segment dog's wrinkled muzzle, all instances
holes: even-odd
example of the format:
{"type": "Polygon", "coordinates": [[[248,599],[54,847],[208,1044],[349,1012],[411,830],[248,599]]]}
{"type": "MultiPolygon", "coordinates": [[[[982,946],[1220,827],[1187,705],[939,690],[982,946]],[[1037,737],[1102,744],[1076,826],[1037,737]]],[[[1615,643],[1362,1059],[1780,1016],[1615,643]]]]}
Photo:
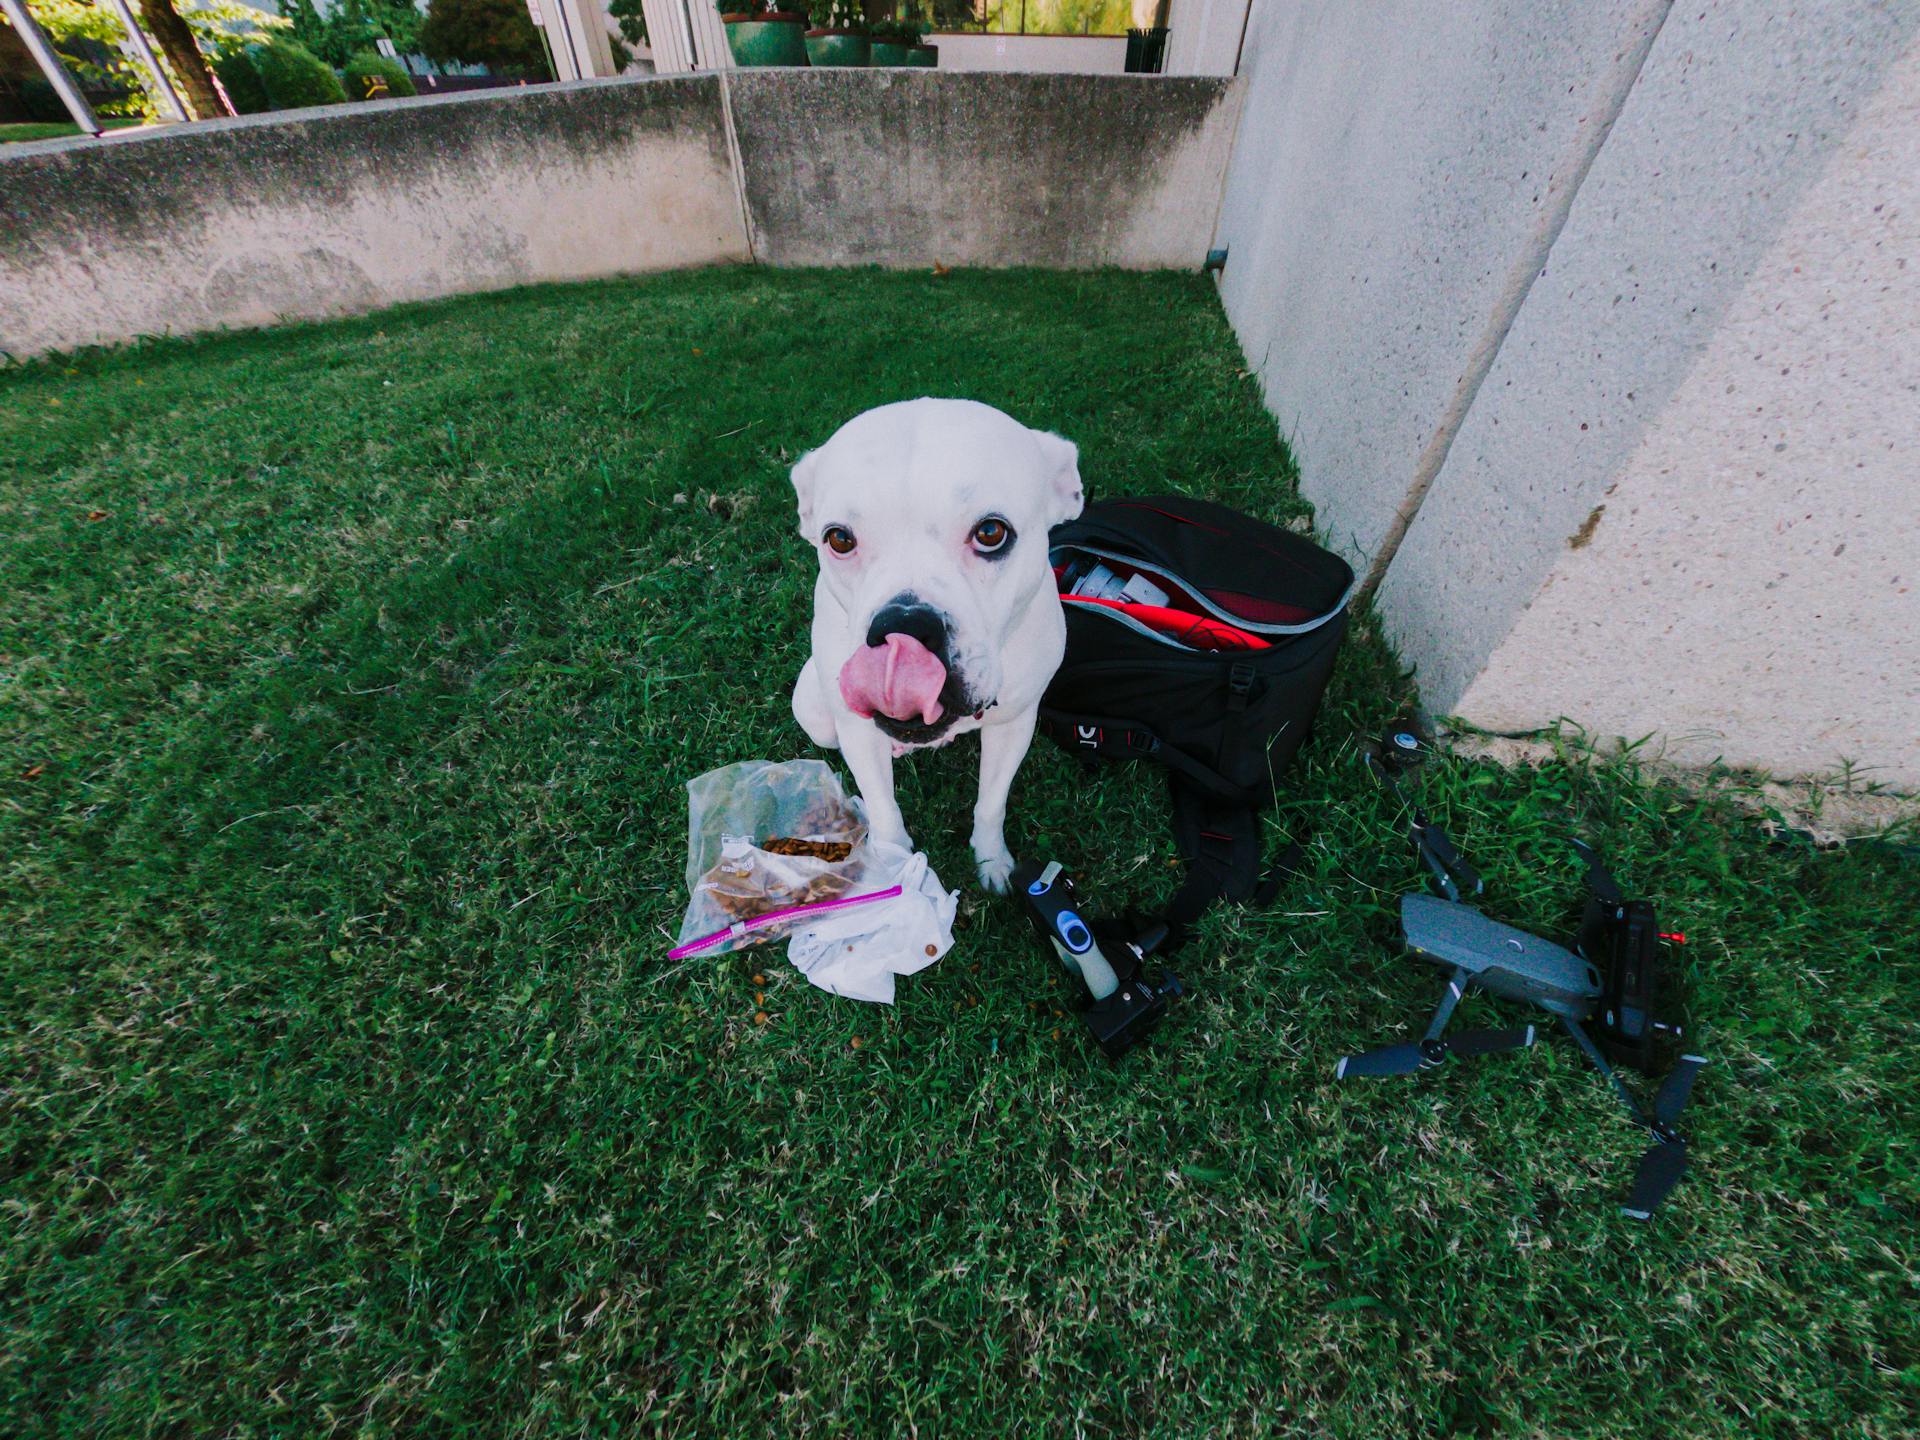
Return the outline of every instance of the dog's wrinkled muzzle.
{"type": "Polygon", "coordinates": [[[945,664],[918,640],[902,633],[889,633],[881,644],[857,649],[841,670],[837,681],[844,701],[855,714],[869,718],[878,714],[902,722],[936,723],[944,713],[940,695],[948,675],[945,664]]]}

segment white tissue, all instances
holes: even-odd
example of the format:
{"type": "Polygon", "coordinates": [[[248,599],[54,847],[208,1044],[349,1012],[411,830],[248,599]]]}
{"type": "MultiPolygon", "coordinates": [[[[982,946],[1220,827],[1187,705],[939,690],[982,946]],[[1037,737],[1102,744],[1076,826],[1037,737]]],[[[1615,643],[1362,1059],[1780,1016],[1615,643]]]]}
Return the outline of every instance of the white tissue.
{"type": "Polygon", "coordinates": [[[863,891],[902,886],[900,896],[828,913],[791,934],[789,960],[815,985],[839,996],[885,1004],[895,1003],[895,976],[912,974],[937,962],[950,948],[959,891],[945,891],[923,854],[869,839],[870,862],[860,887],[863,891]]]}

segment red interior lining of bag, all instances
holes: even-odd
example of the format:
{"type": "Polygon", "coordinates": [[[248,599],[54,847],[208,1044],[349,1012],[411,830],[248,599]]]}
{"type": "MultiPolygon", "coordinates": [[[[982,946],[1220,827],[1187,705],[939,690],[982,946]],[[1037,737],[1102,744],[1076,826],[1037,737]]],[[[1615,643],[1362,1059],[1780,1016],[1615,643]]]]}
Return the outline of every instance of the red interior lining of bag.
{"type": "Polygon", "coordinates": [[[1204,593],[1211,602],[1245,620],[1258,624],[1301,624],[1316,618],[1318,612],[1305,607],[1287,604],[1237,592],[1221,590],[1211,590],[1204,593]]]}
{"type": "MultiPolygon", "coordinates": [[[[1308,608],[1229,590],[1204,591],[1207,601],[1237,618],[1255,624],[1289,625],[1305,623],[1318,618],[1318,612],[1308,608]]],[[[1204,608],[1194,593],[1184,590],[1175,578],[1155,572],[1147,577],[1158,587],[1168,590],[1170,597],[1169,611],[1203,614],[1204,608]]],[[[1102,557],[1101,562],[1124,580],[1132,578],[1137,570],[1122,560],[1102,557]]],[[[1065,566],[1054,566],[1056,587],[1063,577],[1065,566]]],[[[1266,641],[1259,647],[1235,644],[1224,648],[1264,648],[1266,641]]],[[[1236,629],[1234,633],[1244,635],[1248,633],[1236,629]]],[[[1221,625],[1215,617],[1206,617],[1221,625]]]]}
{"type": "Polygon", "coordinates": [[[1111,609],[1128,615],[1150,628],[1193,649],[1212,651],[1261,650],[1272,646],[1268,640],[1213,618],[1165,607],[1090,597],[1061,595],[1063,603],[1111,609]]]}

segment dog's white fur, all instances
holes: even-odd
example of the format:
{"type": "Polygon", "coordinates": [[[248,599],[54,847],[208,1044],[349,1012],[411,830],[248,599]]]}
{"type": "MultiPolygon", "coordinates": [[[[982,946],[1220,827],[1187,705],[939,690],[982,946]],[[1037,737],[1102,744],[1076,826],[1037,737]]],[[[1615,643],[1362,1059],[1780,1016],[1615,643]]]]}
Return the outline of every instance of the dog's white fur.
{"type": "Polygon", "coordinates": [[[928,398],[882,406],[853,418],[793,468],[800,532],[818,551],[811,656],[797,679],[792,701],[795,718],[817,744],[841,749],[863,798],[873,836],[911,848],[893,789],[893,757],[923,744],[901,742],[846,706],[837,683],[842,666],[866,641],[876,613],[910,595],[946,618],[950,675],[974,703],[930,744],[976,729],[981,733],[980,779],[971,840],[980,878],[989,891],[1004,891],[1014,862],[1003,833],[1008,792],[1033,736],[1039,702],[1064,653],[1065,621],[1048,561],[1048,530],[1080,514],[1083,498],[1075,445],[976,402],[928,398]],[[972,533],[990,515],[1005,520],[1016,537],[1000,559],[979,554],[972,533]],[[852,532],[853,553],[837,555],[822,538],[835,525],[852,532]]]}

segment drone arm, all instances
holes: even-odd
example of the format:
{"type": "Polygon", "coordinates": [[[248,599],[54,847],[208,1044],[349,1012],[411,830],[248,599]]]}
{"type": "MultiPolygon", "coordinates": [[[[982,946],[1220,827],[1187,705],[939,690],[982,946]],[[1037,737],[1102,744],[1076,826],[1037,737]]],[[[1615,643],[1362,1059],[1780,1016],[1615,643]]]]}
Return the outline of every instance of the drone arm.
{"type": "Polygon", "coordinates": [[[1609,1083],[1635,1121],[1643,1127],[1652,1128],[1651,1122],[1592,1039],[1578,1022],[1566,1016],[1561,1016],[1562,1024],[1578,1044],[1588,1060],[1609,1083]]]}
{"type": "Polygon", "coordinates": [[[1419,854],[1432,873],[1446,898],[1456,902],[1461,901],[1463,890],[1467,896],[1478,896],[1484,888],[1482,878],[1452,843],[1445,831],[1429,819],[1424,810],[1416,810],[1411,828],[1414,841],[1419,854]]]}
{"type": "Polygon", "coordinates": [[[1436,1009],[1423,1038],[1425,1042],[1435,1041],[1440,1038],[1470,983],[1468,972],[1463,968],[1455,968],[1448,979],[1447,988],[1436,1009]]]}
{"type": "Polygon", "coordinates": [[[1461,901],[1463,891],[1468,895],[1479,895],[1484,888],[1482,878],[1452,843],[1445,831],[1431,820],[1425,810],[1413,802],[1399,783],[1392,767],[1382,763],[1378,756],[1368,752],[1363,758],[1369,770],[1403,804],[1411,810],[1410,834],[1420,858],[1432,872],[1440,891],[1448,900],[1461,901]]]}
{"type": "Polygon", "coordinates": [[[1624,903],[1624,895],[1617,883],[1599,859],[1597,853],[1583,841],[1575,838],[1569,842],[1576,853],[1588,866],[1584,881],[1592,895],[1604,904],[1617,906],[1624,903]]]}

